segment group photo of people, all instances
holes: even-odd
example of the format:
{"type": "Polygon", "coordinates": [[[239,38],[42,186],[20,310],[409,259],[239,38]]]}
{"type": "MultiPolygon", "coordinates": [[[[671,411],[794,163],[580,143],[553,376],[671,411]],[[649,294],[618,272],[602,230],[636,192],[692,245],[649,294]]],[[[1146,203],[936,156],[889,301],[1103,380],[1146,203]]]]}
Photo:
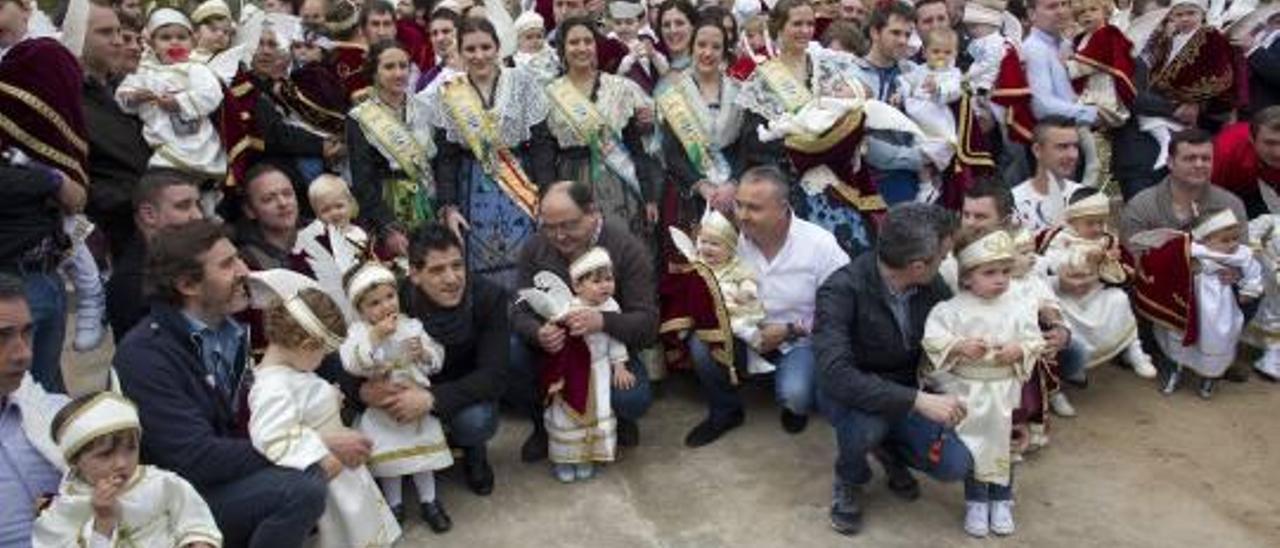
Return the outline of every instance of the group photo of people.
{"type": "MultiPolygon", "coordinates": [[[[313,0],[0,0],[0,547],[253,547],[531,544],[542,517],[519,518],[530,507],[580,533],[560,546],[730,546],[717,532],[791,505],[806,512],[747,545],[843,545],[853,535],[913,544],[993,537],[1099,545],[1147,545],[1109,532],[1071,542],[1062,527],[1096,519],[1058,512],[1058,524],[1023,520],[1015,478],[1062,487],[1022,505],[1042,517],[1082,471],[1054,459],[1093,451],[1071,430],[1123,419],[1134,432],[1170,418],[1171,406],[1225,423],[1245,399],[1260,418],[1276,405],[1280,354],[1280,2],[1266,0],[313,0]],[[771,464],[824,486],[765,497],[710,497],[726,476],[686,483],[677,468],[782,454],[771,464]],[[736,522],[679,529],[649,516],[646,533],[583,512],[680,514],[680,508],[637,508],[626,502],[655,490],[685,492],[683,506],[736,508],[736,522]],[[945,513],[908,537],[875,537],[878,520],[910,524],[912,508],[888,508],[888,496],[945,513]],[[1156,413],[1107,418],[1105,401],[1144,401],[1156,413]],[[788,541],[797,526],[825,534],[788,541]]],[[[1224,547],[1280,535],[1266,502],[1253,537],[1221,537],[1224,547]]],[[[1136,434],[1124,444],[1163,462],[1180,454],[1136,434]]],[[[1277,442],[1256,419],[1254,457],[1268,461],[1277,442]]],[[[1105,499],[1148,484],[1116,479],[1105,499]]],[[[1265,476],[1250,497],[1268,499],[1265,476]]]]}

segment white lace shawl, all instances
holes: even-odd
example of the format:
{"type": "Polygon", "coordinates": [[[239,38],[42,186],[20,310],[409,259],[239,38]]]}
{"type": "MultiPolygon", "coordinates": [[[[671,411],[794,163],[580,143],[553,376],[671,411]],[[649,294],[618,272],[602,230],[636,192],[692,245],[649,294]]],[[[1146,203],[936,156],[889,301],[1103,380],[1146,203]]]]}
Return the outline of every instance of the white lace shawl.
{"type": "MultiPolygon", "coordinates": [[[[669,86],[679,86],[691,107],[703,130],[710,137],[712,147],[718,150],[731,146],[737,139],[742,125],[742,108],[736,103],[742,85],[736,80],[727,76],[722,77],[718,109],[713,110],[703,100],[699,89],[688,71],[672,71],[659,84],[654,94],[655,98],[669,86]]],[[[655,113],[661,124],[661,112],[655,113]]]]}
{"type": "MultiPolygon", "coordinates": [[[[835,96],[841,88],[854,85],[861,85],[856,81],[857,68],[854,57],[850,54],[823,49],[810,49],[807,53],[811,65],[808,89],[817,97],[835,96]]],[[[737,104],[746,110],[762,116],[768,121],[772,121],[780,117],[786,110],[780,100],[769,87],[761,71],[757,69],[752,76],[743,86],[737,98],[737,104]]]]}
{"type": "MultiPolygon", "coordinates": [[[[652,107],[652,99],[634,82],[626,78],[607,73],[599,73],[599,86],[593,103],[600,114],[614,131],[620,135],[634,115],[636,109],[643,106],[652,107]]],[[[562,148],[587,146],[572,128],[559,109],[553,107],[548,120],[549,130],[562,148]]],[[[552,101],[548,96],[547,101],[552,101]]]]}
{"type": "MultiPolygon", "coordinates": [[[[498,116],[498,132],[505,145],[513,147],[527,141],[531,136],[530,128],[546,120],[550,105],[542,88],[537,85],[535,77],[525,69],[504,67],[499,74],[490,111],[498,116]]],[[[421,101],[426,121],[432,128],[444,129],[447,141],[464,146],[468,146],[443,100],[444,85],[434,85],[419,93],[417,97],[421,101]]],[[[460,72],[449,76],[449,82],[461,78],[467,78],[466,74],[460,72]]]]}

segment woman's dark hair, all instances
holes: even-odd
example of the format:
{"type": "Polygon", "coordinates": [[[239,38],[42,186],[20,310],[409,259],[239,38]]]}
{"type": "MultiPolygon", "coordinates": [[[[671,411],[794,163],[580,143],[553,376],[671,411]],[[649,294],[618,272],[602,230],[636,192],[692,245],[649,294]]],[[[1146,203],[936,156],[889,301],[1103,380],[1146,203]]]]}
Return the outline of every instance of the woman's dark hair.
{"type": "MultiPolygon", "coordinates": [[[[692,3],[687,0],[667,0],[658,8],[658,27],[656,31],[661,45],[670,52],[670,45],[666,41],[662,29],[662,22],[667,12],[674,10],[681,12],[689,22],[691,26],[697,23],[698,19],[698,12],[692,3]]],[[[692,42],[692,35],[689,40],[692,42]]]]}
{"type": "Polygon", "coordinates": [[[500,49],[500,42],[495,28],[490,21],[486,19],[476,18],[467,18],[461,22],[457,29],[456,35],[457,47],[460,51],[462,47],[462,40],[464,35],[479,32],[486,34],[493,40],[495,48],[500,49]]]}
{"type": "Polygon", "coordinates": [[[589,16],[574,16],[567,19],[560,24],[556,32],[556,49],[561,61],[562,66],[566,71],[568,67],[568,60],[565,53],[568,40],[568,31],[576,27],[583,27],[589,30],[598,48],[601,38],[598,32],[597,33],[595,20],[589,16]]]}
{"type": "Polygon", "coordinates": [[[148,243],[148,255],[144,278],[145,296],[176,306],[181,306],[184,297],[177,287],[180,283],[202,281],[204,273],[204,265],[200,257],[211,249],[219,240],[230,237],[229,232],[220,222],[209,219],[201,219],[159,231],[148,243]]]}
{"type": "Polygon", "coordinates": [[[728,32],[723,25],[720,18],[713,16],[708,16],[707,12],[712,8],[703,11],[703,17],[698,20],[692,29],[690,48],[691,53],[694,48],[698,31],[704,28],[712,28],[719,31],[724,41],[722,54],[722,58],[726,61],[732,61],[733,44],[735,43],[728,32]]]}
{"type": "Polygon", "coordinates": [[[370,83],[376,86],[377,82],[376,76],[379,63],[380,56],[388,50],[398,49],[408,55],[408,49],[399,42],[393,39],[380,41],[370,46],[365,60],[365,64],[362,70],[370,83]]]}
{"type": "Polygon", "coordinates": [[[736,44],[737,38],[739,33],[737,19],[733,16],[731,12],[717,5],[712,5],[702,8],[700,11],[699,20],[694,22],[693,36],[696,35],[697,29],[705,26],[709,22],[715,22],[725,34],[726,51],[730,50],[732,44],[736,44]],[[726,19],[732,22],[730,26],[726,26],[724,22],[726,19]]]}
{"type": "Polygon", "coordinates": [[[408,252],[410,264],[415,268],[421,268],[428,253],[432,251],[446,251],[450,249],[462,250],[462,244],[453,231],[440,223],[433,222],[424,225],[411,234],[408,252]]]}
{"type": "Polygon", "coordinates": [[[768,28],[770,35],[778,39],[782,36],[782,31],[789,19],[791,10],[800,7],[811,7],[809,0],[779,0],[772,10],[769,12],[768,21],[768,28]]]}

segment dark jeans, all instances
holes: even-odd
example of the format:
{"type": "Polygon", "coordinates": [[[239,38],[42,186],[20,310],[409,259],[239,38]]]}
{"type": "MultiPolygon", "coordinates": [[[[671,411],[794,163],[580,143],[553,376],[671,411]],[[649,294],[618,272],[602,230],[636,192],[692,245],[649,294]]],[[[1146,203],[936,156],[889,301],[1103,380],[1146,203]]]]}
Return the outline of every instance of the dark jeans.
{"type": "Polygon", "coordinates": [[[490,439],[494,437],[498,428],[497,402],[481,401],[463,408],[442,422],[451,444],[458,447],[470,449],[484,447],[490,439]]]}
{"type": "Polygon", "coordinates": [[[29,307],[34,330],[32,345],[32,357],[31,374],[49,392],[65,393],[65,389],[60,360],[66,328],[66,297],[63,279],[55,272],[19,271],[25,285],[25,294],[29,307]]]}
{"type": "MultiPolygon", "coordinates": [[[[542,425],[542,395],[539,387],[538,368],[541,352],[524,343],[518,335],[512,334],[510,341],[509,368],[507,399],[510,404],[533,419],[536,425],[542,425]]],[[[620,420],[636,421],[646,413],[652,403],[652,392],[647,368],[633,352],[628,362],[628,369],[636,378],[636,384],[628,390],[611,389],[612,408],[620,420]]]]}
{"type": "Polygon", "coordinates": [[[209,489],[202,493],[224,537],[224,547],[281,548],[301,546],[313,529],[326,508],[327,482],[323,472],[317,464],[305,470],[301,470],[271,466],[232,482],[209,489]]]}
{"type": "Polygon", "coordinates": [[[914,412],[901,419],[893,420],[846,406],[821,393],[818,404],[835,429],[838,451],[835,467],[836,481],[860,486],[871,480],[872,473],[867,461],[867,454],[878,447],[883,447],[905,465],[923,472],[939,481],[952,482],[967,478],[971,473],[973,464],[970,452],[954,432],[928,420],[914,412]],[[941,439],[941,453],[937,463],[930,459],[931,445],[941,439]]]}
{"type": "Polygon", "coordinates": [[[964,487],[965,499],[968,502],[980,502],[1005,501],[1013,499],[1013,475],[1011,470],[1008,485],[1003,486],[995,483],[981,482],[971,477],[965,479],[964,487]]]}
{"type": "MultiPolygon", "coordinates": [[[[777,361],[775,374],[775,397],[780,407],[798,415],[806,415],[814,408],[815,388],[815,359],[811,346],[793,348],[777,361]]],[[[741,395],[731,383],[727,372],[723,366],[712,359],[708,346],[692,335],[688,340],[688,348],[700,386],[701,392],[708,401],[710,419],[723,421],[733,414],[742,412],[743,406],[741,395]]],[[[745,368],[738,363],[734,367],[739,367],[740,379],[745,378],[745,368]]],[[[745,361],[745,351],[736,356],[737,362],[745,361]]],[[[739,341],[738,348],[744,346],[739,341]]]]}

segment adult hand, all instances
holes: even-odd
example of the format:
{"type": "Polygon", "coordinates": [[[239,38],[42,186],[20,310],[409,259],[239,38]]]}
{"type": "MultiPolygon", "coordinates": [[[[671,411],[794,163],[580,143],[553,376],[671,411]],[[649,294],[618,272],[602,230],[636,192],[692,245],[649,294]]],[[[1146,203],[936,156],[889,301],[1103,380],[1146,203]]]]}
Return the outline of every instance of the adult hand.
{"type": "Polygon", "coordinates": [[[566,332],[560,325],[554,323],[548,322],[538,329],[537,336],[539,344],[546,353],[553,354],[559,352],[565,344],[566,332]]]}
{"type": "Polygon", "coordinates": [[[90,501],[95,523],[95,531],[104,536],[111,536],[115,529],[118,520],[119,512],[118,497],[127,480],[120,478],[104,478],[95,483],[90,501]]]}
{"type": "Polygon", "coordinates": [[[407,256],[408,244],[408,240],[404,233],[397,229],[393,229],[388,231],[384,239],[386,249],[394,256],[407,256]]]}
{"type": "Polygon", "coordinates": [[[951,428],[961,422],[967,414],[967,409],[964,403],[957,396],[949,394],[941,395],[922,392],[917,392],[913,408],[921,415],[932,422],[951,428]]]}
{"type": "Polygon", "coordinates": [[[1023,350],[1019,345],[1013,344],[1006,344],[997,351],[995,358],[998,363],[1009,364],[1014,364],[1020,361],[1023,357],[1023,350]]]}
{"type": "Polygon", "coordinates": [[[770,323],[765,323],[760,326],[758,334],[760,341],[759,351],[763,354],[772,352],[778,348],[787,338],[789,334],[786,324],[770,323]]]}
{"type": "Polygon", "coordinates": [[[359,397],[367,406],[381,409],[387,407],[390,403],[391,399],[407,388],[404,385],[391,382],[387,377],[383,376],[377,378],[369,379],[362,384],[359,391],[359,397]]]}
{"type": "Polygon", "coordinates": [[[56,171],[60,181],[56,196],[59,203],[66,212],[73,213],[79,213],[84,209],[87,196],[85,188],[79,183],[73,180],[62,171],[56,171]]]}
{"type": "Polygon", "coordinates": [[[583,336],[602,331],[604,327],[603,315],[600,311],[592,309],[577,309],[569,312],[562,321],[568,327],[570,336],[583,336]]]}
{"type": "Polygon", "coordinates": [[[403,391],[392,399],[386,411],[398,422],[403,423],[411,422],[421,418],[431,411],[434,405],[434,396],[427,390],[414,387],[403,391]]]}
{"type": "Polygon", "coordinates": [[[1061,325],[1056,325],[1045,333],[1044,337],[1048,347],[1055,352],[1060,351],[1066,347],[1070,340],[1070,331],[1061,325]]]}
{"type": "Polygon", "coordinates": [[[321,435],[322,440],[332,455],[336,457],[345,466],[351,468],[363,466],[371,454],[372,444],[367,437],[355,430],[345,429],[321,435]]]}
{"type": "Polygon", "coordinates": [[[168,113],[179,113],[180,107],[175,97],[170,94],[160,94],[155,96],[154,100],[157,106],[168,113]]]}
{"type": "Polygon", "coordinates": [[[634,387],[636,383],[636,376],[630,372],[625,363],[618,363],[613,366],[613,380],[612,384],[613,388],[620,390],[628,390],[634,387]]]}
{"type": "Polygon", "coordinates": [[[470,231],[470,224],[457,208],[452,206],[445,209],[445,221],[446,225],[460,241],[465,241],[464,235],[464,231],[470,231]]]}
{"type": "Polygon", "coordinates": [[[328,164],[333,164],[339,161],[346,153],[345,145],[340,141],[336,139],[326,139],[323,144],[323,157],[328,164]]]}

